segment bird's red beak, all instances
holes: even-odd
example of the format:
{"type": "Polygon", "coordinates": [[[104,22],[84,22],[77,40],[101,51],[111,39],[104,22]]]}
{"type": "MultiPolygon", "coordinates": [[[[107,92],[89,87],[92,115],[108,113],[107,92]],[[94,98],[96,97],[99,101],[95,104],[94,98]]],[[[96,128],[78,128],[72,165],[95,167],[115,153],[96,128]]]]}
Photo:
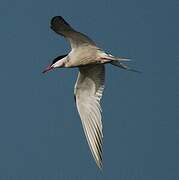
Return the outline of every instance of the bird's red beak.
{"type": "Polygon", "coordinates": [[[53,69],[54,69],[54,66],[53,68],[50,64],[42,73],[45,73],[53,69]]]}

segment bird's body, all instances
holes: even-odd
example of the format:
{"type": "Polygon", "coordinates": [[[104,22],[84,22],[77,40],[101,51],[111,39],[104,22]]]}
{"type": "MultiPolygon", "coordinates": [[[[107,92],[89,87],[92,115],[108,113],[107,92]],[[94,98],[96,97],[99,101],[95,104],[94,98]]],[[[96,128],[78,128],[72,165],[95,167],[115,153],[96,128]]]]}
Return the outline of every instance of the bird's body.
{"type": "Polygon", "coordinates": [[[69,40],[71,46],[71,50],[69,54],[60,56],[54,59],[53,63],[44,70],[44,73],[52,69],[64,67],[69,68],[78,67],[79,69],[78,77],[75,85],[74,92],[75,97],[76,101],[76,105],[80,116],[83,128],[90,148],[98,167],[102,168],[102,139],[103,135],[102,131],[101,110],[100,102],[104,88],[105,72],[105,64],[110,63],[113,65],[120,67],[124,69],[130,70],[127,66],[122,64],[122,62],[127,60],[127,59],[116,57],[106,53],[97,46],[90,38],[83,34],[74,30],[61,16],[57,16],[51,19],[51,28],[57,33],[63,36],[69,40]]]}
{"type": "Polygon", "coordinates": [[[97,47],[88,45],[84,45],[86,46],[79,47],[72,49],[73,50],[69,53],[67,63],[66,61],[65,67],[77,67],[91,64],[95,64],[97,62],[96,59],[98,55],[98,51],[97,47]]]}

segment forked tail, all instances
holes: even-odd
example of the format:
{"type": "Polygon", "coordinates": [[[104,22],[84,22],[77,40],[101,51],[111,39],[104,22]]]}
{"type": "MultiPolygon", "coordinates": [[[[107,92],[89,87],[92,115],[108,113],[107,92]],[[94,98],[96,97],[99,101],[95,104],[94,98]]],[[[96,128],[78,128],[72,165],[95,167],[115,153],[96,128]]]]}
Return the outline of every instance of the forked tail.
{"type": "Polygon", "coordinates": [[[129,67],[127,65],[123,64],[123,62],[130,61],[131,61],[131,60],[127,58],[117,57],[114,56],[110,54],[103,52],[105,51],[100,51],[100,58],[104,60],[105,63],[111,63],[113,65],[126,70],[138,73],[142,73],[142,72],[129,67]]]}
{"type": "Polygon", "coordinates": [[[142,73],[142,72],[131,68],[124,64],[119,61],[114,60],[114,61],[109,62],[113,65],[126,70],[138,73],[142,73]]]}

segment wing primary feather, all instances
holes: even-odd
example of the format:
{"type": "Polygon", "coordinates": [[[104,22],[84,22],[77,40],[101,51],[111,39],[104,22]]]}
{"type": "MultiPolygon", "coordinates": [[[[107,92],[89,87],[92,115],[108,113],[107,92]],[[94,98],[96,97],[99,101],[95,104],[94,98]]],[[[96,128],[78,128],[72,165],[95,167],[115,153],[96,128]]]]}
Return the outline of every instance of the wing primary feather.
{"type": "Polygon", "coordinates": [[[97,165],[101,170],[102,166],[102,144],[103,144],[102,140],[103,134],[102,135],[101,109],[100,102],[104,88],[104,80],[105,72],[104,65],[94,65],[96,66],[82,67],[79,69],[79,73],[76,84],[75,85],[74,93],[76,97],[76,103],[77,107],[81,120],[87,141],[93,156],[96,162],[97,165]]]}
{"type": "Polygon", "coordinates": [[[50,24],[51,24],[51,29],[55,31],[56,33],[61,35],[62,36],[63,36],[69,40],[70,42],[71,48],[75,48],[81,46],[82,44],[86,44],[91,45],[96,47],[96,45],[94,41],[84,34],[77,31],[72,28],[69,23],[66,22],[63,17],[59,16],[54,16],[56,17],[53,17],[50,24]]]}

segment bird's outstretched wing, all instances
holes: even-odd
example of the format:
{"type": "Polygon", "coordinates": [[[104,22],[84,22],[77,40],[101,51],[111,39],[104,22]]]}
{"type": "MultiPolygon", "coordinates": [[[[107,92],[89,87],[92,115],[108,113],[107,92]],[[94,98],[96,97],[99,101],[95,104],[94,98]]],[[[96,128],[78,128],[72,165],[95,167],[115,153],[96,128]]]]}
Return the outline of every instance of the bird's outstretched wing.
{"type": "Polygon", "coordinates": [[[84,131],[90,148],[94,158],[99,168],[102,168],[102,136],[103,138],[102,129],[101,112],[100,99],[101,99],[104,88],[105,70],[104,65],[91,65],[89,66],[79,67],[79,72],[76,84],[75,85],[74,93],[76,97],[76,103],[77,107],[81,120],[84,131]]]}
{"type": "Polygon", "coordinates": [[[51,23],[51,28],[57,33],[63,36],[69,40],[72,48],[75,48],[83,44],[88,44],[92,45],[96,46],[95,45],[94,41],[93,41],[87,36],[81,33],[74,30],[61,16],[56,16],[52,18],[51,23]]]}

